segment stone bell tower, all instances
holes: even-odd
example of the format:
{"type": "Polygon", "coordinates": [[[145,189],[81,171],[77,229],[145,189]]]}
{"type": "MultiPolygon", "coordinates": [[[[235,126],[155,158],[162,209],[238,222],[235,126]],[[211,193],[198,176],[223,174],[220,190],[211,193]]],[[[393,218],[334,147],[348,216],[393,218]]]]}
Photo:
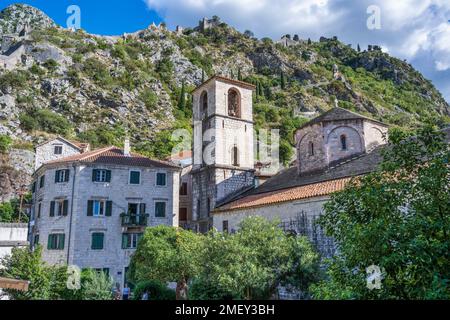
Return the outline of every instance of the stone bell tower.
{"type": "Polygon", "coordinates": [[[254,149],[252,97],[254,86],[245,82],[234,80],[219,76],[214,76],[199,86],[193,93],[194,145],[193,188],[193,220],[198,225],[200,233],[208,231],[212,225],[211,211],[222,202],[252,187],[254,183],[254,149]]]}

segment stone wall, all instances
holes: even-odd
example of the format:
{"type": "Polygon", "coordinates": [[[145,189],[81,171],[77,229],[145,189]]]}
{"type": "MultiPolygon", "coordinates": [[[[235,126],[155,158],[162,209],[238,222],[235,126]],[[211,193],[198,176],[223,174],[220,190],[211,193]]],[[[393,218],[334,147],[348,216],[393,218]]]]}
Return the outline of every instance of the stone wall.
{"type": "MultiPolygon", "coordinates": [[[[122,225],[121,213],[128,211],[128,203],[146,203],[146,211],[149,215],[148,226],[165,225],[178,226],[179,196],[179,172],[171,169],[134,168],[123,166],[103,165],[105,166],[77,166],[74,186],[74,168],[61,166],[47,169],[46,166],[38,172],[36,178],[46,174],[44,189],[38,189],[34,195],[34,206],[32,212],[34,218],[31,223],[33,227],[32,238],[39,233],[39,242],[44,247],[43,258],[47,263],[54,264],[68,263],[84,268],[109,268],[110,274],[117,282],[123,285],[125,267],[127,267],[134,249],[122,249],[122,233],[131,231],[122,225]],[[87,215],[87,200],[103,199],[113,202],[111,216],[92,217],[87,215]],[[50,202],[56,199],[67,199],[69,203],[69,215],[50,217],[50,202]],[[54,233],[65,233],[65,243],[64,250],[47,250],[48,235],[54,233]],[[92,182],[92,171],[94,168],[112,170],[111,183],[98,183],[92,182]],[[105,234],[103,250],[91,250],[91,238],[93,232],[101,232],[105,234]],[[56,169],[71,169],[70,181],[66,183],[54,183],[54,177],[56,169]],[[129,173],[131,169],[141,170],[141,185],[129,185],[129,173]],[[166,201],[166,218],[155,217],[155,201],[166,201]],[[156,186],[156,172],[167,172],[167,186],[156,186]],[[39,202],[41,203],[41,217],[37,218],[37,210],[39,202]],[[70,259],[66,258],[70,244],[70,259]]],[[[142,228],[133,231],[143,232],[142,228]]]]}
{"type": "Polygon", "coordinates": [[[31,176],[33,169],[34,153],[27,150],[13,149],[7,154],[0,154],[0,202],[8,201],[18,196],[18,191],[23,187],[28,187],[31,181],[31,176]]]}
{"type": "Polygon", "coordinates": [[[239,224],[246,218],[254,216],[260,216],[265,218],[270,221],[278,220],[281,226],[285,231],[294,232],[298,235],[303,235],[308,237],[310,241],[314,244],[317,250],[326,256],[331,256],[335,250],[333,240],[325,236],[323,232],[316,223],[317,218],[323,213],[323,205],[330,199],[327,197],[316,197],[305,200],[300,200],[280,203],[269,205],[226,212],[216,212],[213,216],[213,225],[219,232],[223,232],[224,221],[228,224],[228,228],[229,232],[236,232],[239,228],[239,224]]]}
{"type": "Polygon", "coordinates": [[[35,163],[35,171],[44,163],[50,161],[59,159],[80,153],[80,150],[60,139],[54,139],[40,145],[36,148],[35,163]],[[54,153],[55,146],[62,146],[62,154],[58,155],[54,153]]]}
{"type": "Polygon", "coordinates": [[[23,223],[0,223],[0,259],[11,253],[12,248],[17,247],[27,247],[28,245],[27,241],[28,231],[28,225],[23,223]]]}

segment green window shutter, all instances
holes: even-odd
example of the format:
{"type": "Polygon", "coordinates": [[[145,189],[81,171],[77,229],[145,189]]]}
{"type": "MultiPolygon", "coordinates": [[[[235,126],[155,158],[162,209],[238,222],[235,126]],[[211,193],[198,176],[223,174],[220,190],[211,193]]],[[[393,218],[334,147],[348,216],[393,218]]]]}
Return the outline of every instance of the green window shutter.
{"type": "Polygon", "coordinates": [[[63,207],[63,216],[67,216],[68,214],[68,200],[64,200],[63,207]]]}
{"type": "Polygon", "coordinates": [[[92,238],[91,249],[94,250],[101,250],[103,249],[104,239],[104,233],[94,233],[92,234],[92,238]]]}
{"type": "Polygon", "coordinates": [[[65,234],[60,234],[59,237],[58,249],[61,250],[65,249],[64,248],[65,242],[65,234]]]}
{"type": "Polygon", "coordinates": [[[106,170],[106,182],[111,182],[111,170],[106,170]]]}
{"type": "Polygon", "coordinates": [[[139,214],[144,215],[146,212],[146,205],[145,203],[141,203],[139,209],[139,214]]]}
{"type": "Polygon", "coordinates": [[[128,240],[128,236],[125,232],[123,235],[122,233],[122,249],[126,249],[128,247],[127,244],[128,240]]]}
{"type": "Polygon", "coordinates": [[[55,215],[55,201],[51,201],[50,204],[50,217],[54,217],[55,215]]]}
{"type": "Polygon", "coordinates": [[[165,186],[166,184],[166,174],[164,173],[157,173],[157,185],[160,186],[165,186]]]}
{"type": "Polygon", "coordinates": [[[92,181],[95,182],[96,181],[97,171],[99,170],[93,169],[92,174],[92,181]]]}
{"type": "Polygon", "coordinates": [[[112,201],[106,201],[106,207],[105,216],[111,216],[112,214],[112,201]]]}
{"type": "Polygon", "coordinates": [[[59,181],[59,176],[61,171],[60,170],[56,170],[55,173],[55,183],[58,183],[59,181]]]}
{"type": "Polygon", "coordinates": [[[65,171],[65,182],[69,182],[70,176],[70,170],[68,169],[66,170],[65,171]]]}
{"type": "Polygon", "coordinates": [[[158,202],[156,203],[155,204],[155,216],[158,217],[165,217],[166,202],[158,202]]]}
{"type": "Polygon", "coordinates": [[[130,174],[130,184],[140,184],[140,172],[136,171],[131,171],[130,174]]]}
{"type": "Polygon", "coordinates": [[[50,250],[52,249],[52,245],[53,235],[49,234],[48,237],[47,249],[50,250]]]}
{"type": "Polygon", "coordinates": [[[87,216],[93,216],[93,202],[95,201],[91,200],[88,200],[87,211],[87,216]]]}

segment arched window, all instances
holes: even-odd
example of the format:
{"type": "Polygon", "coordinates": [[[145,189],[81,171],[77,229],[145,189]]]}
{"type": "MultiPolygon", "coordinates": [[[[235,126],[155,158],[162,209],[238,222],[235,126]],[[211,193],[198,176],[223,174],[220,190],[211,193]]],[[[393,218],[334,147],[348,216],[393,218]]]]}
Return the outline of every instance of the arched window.
{"type": "Polygon", "coordinates": [[[228,92],[228,115],[232,117],[236,117],[239,118],[241,117],[241,109],[240,111],[241,105],[240,96],[239,92],[235,89],[230,89],[228,92]]]}
{"type": "Polygon", "coordinates": [[[314,148],[314,144],[315,143],[311,142],[309,144],[309,155],[312,156],[313,156],[315,151],[314,148]]]}
{"type": "Polygon", "coordinates": [[[346,137],[345,135],[341,135],[340,138],[341,146],[342,150],[347,150],[347,144],[346,137]]]}
{"type": "Polygon", "coordinates": [[[201,107],[201,111],[203,115],[205,115],[207,114],[208,106],[208,95],[206,91],[204,91],[201,96],[200,103],[201,107]]]}
{"type": "Polygon", "coordinates": [[[237,146],[234,146],[232,149],[232,165],[235,166],[239,166],[239,157],[238,150],[237,146]]]}

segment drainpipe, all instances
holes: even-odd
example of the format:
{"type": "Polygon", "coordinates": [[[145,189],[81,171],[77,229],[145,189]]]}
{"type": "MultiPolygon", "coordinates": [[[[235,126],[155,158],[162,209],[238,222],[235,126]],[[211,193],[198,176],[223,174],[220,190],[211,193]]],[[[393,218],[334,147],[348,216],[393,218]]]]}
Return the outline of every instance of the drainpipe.
{"type": "Polygon", "coordinates": [[[74,205],[75,189],[76,179],[77,171],[76,173],[77,165],[74,163],[72,166],[74,170],[74,172],[72,184],[71,205],[70,215],[69,230],[68,238],[67,261],[67,265],[69,265],[70,257],[70,246],[71,242],[72,226],[73,217],[74,205]]]}

